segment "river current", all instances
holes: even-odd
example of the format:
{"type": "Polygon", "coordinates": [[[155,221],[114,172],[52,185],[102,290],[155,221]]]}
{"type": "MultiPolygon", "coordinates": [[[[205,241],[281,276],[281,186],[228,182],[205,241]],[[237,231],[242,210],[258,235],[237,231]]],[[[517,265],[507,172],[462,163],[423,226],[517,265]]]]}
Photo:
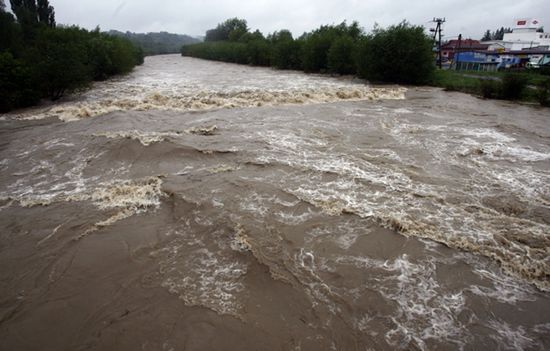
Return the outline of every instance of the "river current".
{"type": "Polygon", "coordinates": [[[550,120],[548,109],[487,100],[433,88],[371,86],[359,80],[228,64],[169,55],[150,57],[130,75],[100,83],[58,103],[0,116],[0,350],[475,350],[550,350],[550,120]]]}

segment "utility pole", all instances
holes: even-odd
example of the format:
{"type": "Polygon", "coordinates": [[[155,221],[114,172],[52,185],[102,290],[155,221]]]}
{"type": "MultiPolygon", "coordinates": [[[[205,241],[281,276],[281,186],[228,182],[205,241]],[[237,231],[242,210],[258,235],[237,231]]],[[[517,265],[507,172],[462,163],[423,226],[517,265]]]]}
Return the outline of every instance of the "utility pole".
{"type": "Polygon", "coordinates": [[[430,29],[430,31],[434,33],[433,41],[435,42],[437,36],[439,36],[438,39],[438,58],[437,62],[440,69],[442,68],[442,57],[441,48],[442,28],[442,24],[446,22],[446,18],[433,18],[432,22],[437,23],[435,30],[434,28],[430,29]]]}
{"type": "Polygon", "coordinates": [[[460,70],[459,65],[459,60],[460,56],[461,48],[462,35],[460,34],[459,33],[458,40],[458,49],[455,55],[456,56],[455,61],[455,68],[457,71],[460,70]]]}

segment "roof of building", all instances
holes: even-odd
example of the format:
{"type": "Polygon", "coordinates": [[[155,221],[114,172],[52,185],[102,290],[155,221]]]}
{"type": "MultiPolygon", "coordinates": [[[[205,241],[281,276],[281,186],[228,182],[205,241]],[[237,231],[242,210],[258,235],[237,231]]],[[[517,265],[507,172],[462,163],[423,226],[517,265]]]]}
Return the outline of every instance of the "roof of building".
{"type": "Polygon", "coordinates": [[[463,52],[473,52],[491,55],[523,55],[527,54],[536,55],[550,55],[550,50],[542,50],[538,49],[534,50],[517,50],[503,51],[481,50],[477,50],[475,49],[471,50],[467,50],[467,48],[463,48],[465,49],[460,51],[463,52]]]}
{"type": "Polygon", "coordinates": [[[459,43],[459,40],[455,40],[453,39],[442,45],[442,49],[450,50],[457,49],[460,45],[460,48],[464,49],[468,48],[478,50],[486,50],[489,46],[489,44],[483,44],[478,41],[478,40],[469,39],[461,40],[459,43]]]}

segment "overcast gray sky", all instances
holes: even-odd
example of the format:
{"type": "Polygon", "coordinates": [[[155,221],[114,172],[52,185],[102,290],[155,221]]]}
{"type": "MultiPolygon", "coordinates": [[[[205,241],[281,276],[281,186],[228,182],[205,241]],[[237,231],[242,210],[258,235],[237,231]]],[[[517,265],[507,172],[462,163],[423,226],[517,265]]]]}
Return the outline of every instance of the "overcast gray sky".
{"type": "Polygon", "coordinates": [[[260,30],[265,34],[280,29],[290,29],[296,36],[322,25],[357,20],[366,30],[370,30],[375,22],[383,26],[394,24],[406,18],[409,22],[429,27],[432,17],[446,17],[447,21],[444,27],[444,35],[450,38],[461,33],[466,37],[480,38],[484,30],[512,26],[515,18],[537,18],[550,32],[550,0],[407,0],[231,0],[53,0],[49,2],[55,7],[57,23],[76,24],[91,30],[98,25],[104,30],[113,29],[138,32],[165,31],[176,33],[195,35],[203,35],[206,30],[213,27],[218,23],[230,17],[246,18],[250,28],[260,30]]]}

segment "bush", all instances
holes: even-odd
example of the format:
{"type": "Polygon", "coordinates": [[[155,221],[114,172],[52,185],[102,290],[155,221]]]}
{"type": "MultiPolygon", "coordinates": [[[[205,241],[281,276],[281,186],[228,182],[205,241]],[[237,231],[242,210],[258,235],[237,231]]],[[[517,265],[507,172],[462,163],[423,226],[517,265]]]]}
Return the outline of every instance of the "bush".
{"type": "Polygon", "coordinates": [[[16,60],[10,52],[0,53],[0,112],[6,112],[14,108],[30,106],[37,103],[40,99],[40,92],[34,85],[34,83],[31,69],[19,60],[16,60]]]}
{"type": "Polygon", "coordinates": [[[220,41],[222,42],[205,42],[197,44],[187,45],[182,48],[182,56],[190,56],[204,59],[244,64],[248,64],[249,61],[247,48],[247,44],[238,42],[220,41]]]}
{"type": "Polygon", "coordinates": [[[65,92],[74,90],[86,85],[92,80],[90,66],[86,64],[88,60],[86,44],[82,39],[86,32],[75,27],[69,28],[46,29],[40,32],[34,52],[34,56],[40,84],[43,94],[53,100],[59,99],[65,92]]]}
{"type": "Polygon", "coordinates": [[[268,45],[270,45],[270,65],[279,69],[301,69],[301,41],[294,39],[290,31],[286,30],[281,30],[273,33],[268,36],[267,41],[268,45]]]}
{"type": "Polygon", "coordinates": [[[328,68],[330,72],[341,74],[351,74],[355,72],[355,64],[354,59],[355,47],[355,43],[351,37],[347,36],[343,36],[334,40],[328,52],[328,68]]]}
{"type": "Polygon", "coordinates": [[[17,16],[17,20],[10,14],[0,10],[0,110],[5,111],[15,108],[36,104],[41,98],[48,97],[54,100],[59,98],[67,92],[87,86],[92,80],[104,79],[112,75],[126,73],[132,70],[134,66],[143,62],[143,53],[126,39],[113,37],[99,32],[99,29],[91,32],[77,27],[56,27],[53,15],[53,8],[48,7],[49,12],[37,13],[32,2],[22,3],[13,11],[17,16]]]}
{"type": "Polygon", "coordinates": [[[546,80],[540,82],[537,87],[536,96],[537,100],[540,104],[542,106],[550,106],[550,79],[546,79],[546,80]]]}
{"type": "Polygon", "coordinates": [[[500,94],[500,84],[494,80],[490,79],[480,79],[479,85],[480,89],[480,92],[483,97],[487,99],[492,99],[497,98],[500,94]]]}
{"type": "Polygon", "coordinates": [[[431,39],[425,35],[423,27],[410,25],[406,22],[384,29],[376,28],[373,34],[365,37],[358,23],[321,26],[316,30],[303,34],[299,39],[294,39],[288,30],[277,31],[265,38],[259,31],[249,32],[245,20],[231,19],[220,24],[215,28],[208,31],[204,43],[183,46],[181,51],[183,56],[190,56],[205,59],[257,65],[269,65],[281,69],[301,69],[307,72],[329,72],[343,74],[357,74],[361,77],[373,80],[397,83],[422,84],[430,82],[435,68],[431,39]]]}
{"type": "Polygon", "coordinates": [[[315,33],[305,37],[302,49],[302,65],[305,72],[322,72],[326,71],[328,67],[327,65],[328,61],[327,56],[329,50],[332,44],[332,37],[328,34],[315,33]]]}
{"type": "Polygon", "coordinates": [[[405,22],[385,29],[377,28],[360,43],[357,58],[358,72],[360,76],[369,80],[411,84],[424,84],[429,82],[432,78],[435,68],[433,56],[431,39],[424,34],[424,28],[420,26],[413,26],[405,22]]]}
{"type": "Polygon", "coordinates": [[[519,74],[513,73],[508,73],[503,77],[502,81],[502,85],[499,97],[503,99],[510,100],[515,100],[520,99],[527,85],[527,79],[523,76],[519,74]]]}
{"type": "Polygon", "coordinates": [[[249,64],[259,66],[270,66],[270,58],[271,54],[270,47],[268,43],[265,39],[259,39],[253,40],[248,42],[247,47],[247,58],[249,64]]]}
{"type": "Polygon", "coordinates": [[[338,73],[342,70],[342,73],[354,72],[355,68],[353,62],[353,49],[355,42],[362,36],[362,31],[357,22],[347,25],[345,21],[338,25],[331,25],[323,26],[309,33],[304,34],[301,38],[303,42],[301,57],[303,69],[307,72],[324,72],[330,69],[329,56],[332,47],[332,58],[333,72],[338,73]]]}

